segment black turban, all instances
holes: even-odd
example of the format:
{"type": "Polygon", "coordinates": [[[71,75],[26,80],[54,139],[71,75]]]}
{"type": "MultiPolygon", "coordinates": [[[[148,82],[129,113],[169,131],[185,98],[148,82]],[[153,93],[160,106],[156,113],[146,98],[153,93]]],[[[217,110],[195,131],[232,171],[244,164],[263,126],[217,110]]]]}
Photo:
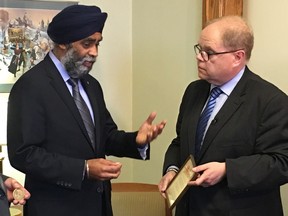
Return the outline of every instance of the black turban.
{"type": "Polygon", "coordinates": [[[54,17],[48,27],[47,32],[52,41],[58,44],[68,44],[76,41],[81,40],[97,32],[103,33],[102,32],[107,17],[107,13],[102,13],[100,8],[96,6],[73,5],[65,8],[54,17]]]}

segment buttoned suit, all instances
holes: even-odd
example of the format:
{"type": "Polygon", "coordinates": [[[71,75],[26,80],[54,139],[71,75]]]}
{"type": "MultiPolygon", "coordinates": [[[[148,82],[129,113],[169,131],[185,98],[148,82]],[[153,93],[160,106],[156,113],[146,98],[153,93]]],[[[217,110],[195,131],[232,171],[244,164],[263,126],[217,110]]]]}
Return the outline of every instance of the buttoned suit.
{"type": "Polygon", "coordinates": [[[6,194],[6,190],[4,184],[4,182],[8,177],[5,176],[0,173],[0,215],[3,216],[10,216],[9,208],[9,204],[6,194]]]}
{"type": "Polygon", "coordinates": [[[48,54],[44,60],[20,77],[11,90],[8,107],[8,122],[7,129],[9,158],[12,166],[26,174],[25,185],[31,196],[25,207],[25,216],[34,216],[68,215],[77,216],[81,215],[90,216],[103,216],[102,208],[107,216],[112,216],[111,203],[111,188],[110,181],[102,181],[90,180],[85,177],[83,181],[84,160],[96,158],[105,158],[105,155],[123,156],[142,159],[137,149],[136,138],[137,132],[127,133],[118,129],[106,107],[101,87],[97,80],[90,75],[86,75],[81,82],[88,96],[94,113],[96,142],[95,151],[92,145],[79,112],[67,87],[60,74],[48,54]]]}
{"type": "MultiPolygon", "coordinates": [[[[200,154],[196,161],[197,165],[212,162],[226,162],[226,177],[215,185],[206,188],[202,187],[191,186],[185,194],[177,206],[176,212],[177,216],[247,216],[283,216],[280,194],[280,185],[287,183],[288,171],[288,100],[286,95],[276,87],[253,73],[246,67],[242,77],[220,110],[212,121],[204,139],[200,154]]],[[[165,157],[163,171],[172,165],[181,166],[189,154],[195,155],[195,139],[197,123],[210,91],[210,84],[202,79],[189,84],[182,99],[176,127],[177,136],[168,147],[165,157]]]]}

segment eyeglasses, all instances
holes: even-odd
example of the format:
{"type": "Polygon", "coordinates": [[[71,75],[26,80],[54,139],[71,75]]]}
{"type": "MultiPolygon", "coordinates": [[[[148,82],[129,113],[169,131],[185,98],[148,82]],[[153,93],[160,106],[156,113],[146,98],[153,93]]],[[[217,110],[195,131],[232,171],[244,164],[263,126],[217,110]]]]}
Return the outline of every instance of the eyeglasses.
{"type": "Polygon", "coordinates": [[[196,54],[196,55],[201,54],[201,56],[204,61],[208,61],[210,56],[213,55],[217,55],[231,53],[236,52],[240,50],[244,50],[242,49],[235,50],[222,52],[206,51],[202,50],[202,49],[199,44],[195,44],[197,45],[194,45],[194,50],[196,54]]]}

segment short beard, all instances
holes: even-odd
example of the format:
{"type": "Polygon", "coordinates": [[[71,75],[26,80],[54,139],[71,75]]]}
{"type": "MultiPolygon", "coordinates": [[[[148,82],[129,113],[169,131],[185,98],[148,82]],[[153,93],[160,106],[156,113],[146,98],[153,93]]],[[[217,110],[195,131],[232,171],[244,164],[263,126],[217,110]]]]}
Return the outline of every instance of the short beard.
{"type": "Polygon", "coordinates": [[[68,45],[68,49],[66,53],[60,60],[61,62],[64,66],[70,77],[75,78],[80,78],[87,74],[91,71],[92,67],[90,68],[87,67],[83,65],[83,62],[87,61],[91,61],[95,62],[96,60],[96,58],[87,56],[85,57],[80,57],[75,49],[70,45],[68,45]]]}

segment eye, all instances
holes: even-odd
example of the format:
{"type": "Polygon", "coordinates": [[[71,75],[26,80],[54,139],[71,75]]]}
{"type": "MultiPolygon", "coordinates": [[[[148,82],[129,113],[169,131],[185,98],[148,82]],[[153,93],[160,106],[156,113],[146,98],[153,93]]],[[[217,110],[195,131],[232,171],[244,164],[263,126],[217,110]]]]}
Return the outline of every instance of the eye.
{"type": "Polygon", "coordinates": [[[211,55],[215,53],[214,51],[210,50],[206,51],[205,52],[209,55],[211,55]]]}
{"type": "Polygon", "coordinates": [[[89,48],[91,45],[91,43],[87,41],[83,43],[82,44],[84,48],[89,48]]]}

